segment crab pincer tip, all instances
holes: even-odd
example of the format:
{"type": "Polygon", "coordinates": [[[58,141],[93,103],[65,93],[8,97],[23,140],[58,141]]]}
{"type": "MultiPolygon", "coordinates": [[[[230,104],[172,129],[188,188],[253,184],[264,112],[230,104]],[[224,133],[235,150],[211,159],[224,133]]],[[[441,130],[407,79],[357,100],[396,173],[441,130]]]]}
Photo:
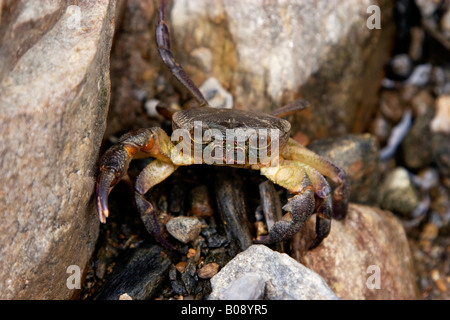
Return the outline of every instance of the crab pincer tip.
{"type": "Polygon", "coordinates": [[[102,171],[99,176],[97,183],[96,189],[97,209],[99,215],[99,219],[101,223],[106,223],[106,219],[109,215],[108,202],[108,197],[111,187],[111,185],[115,178],[114,172],[108,171],[102,171]]]}

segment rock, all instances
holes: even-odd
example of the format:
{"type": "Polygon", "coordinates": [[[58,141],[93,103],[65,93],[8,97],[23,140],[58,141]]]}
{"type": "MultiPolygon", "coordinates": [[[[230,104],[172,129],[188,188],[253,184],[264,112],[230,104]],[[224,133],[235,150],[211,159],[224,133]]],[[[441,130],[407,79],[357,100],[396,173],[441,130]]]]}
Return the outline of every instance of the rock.
{"type": "MultiPolygon", "coordinates": [[[[313,107],[296,117],[294,132],[301,131],[313,138],[356,130],[360,133],[367,125],[376,107],[379,81],[382,77],[393,33],[392,13],[393,3],[386,0],[363,3],[347,0],[338,2],[308,0],[300,3],[296,0],[263,2],[222,2],[175,0],[166,7],[166,20],[171,32],[171,43],[175,58],[181,63],[198,87],[209,78],[214,77],[233,96],[235,108],[251,110],[269,111],[302,96],[311,102],[313,107]],[[369,16],[367,8],[372,4],[380,6],[382,28],[371,30],[365,26],[369,16]]],[[[112,57],[113,99],[109,116],[107,135],[145,124],[141,102],[133,90],[138,88],[149,98],[173,93],[174,87],[184,98],[188,98],[186,90],[182,88],[166,69],[157,53],[154,37],[158,6],[152,1],[125,0],[118,13],[120,20],[112,57]],[[157,83],[163,83],[164,91],[158,88],[157,83]]]]}
{"type": "Polygon", "coordinates": [[[443,133],[450,134],[450,95],[440,95],[436,100],[436,113],[430,125],[432,132],[439,133],[443,133]]]}
{"type": "Polygon", "coordinates": [[[419,299],[416,283],[416,276],[405,232],[400,222],[392,213],[375,208],[351,203],[345,220],[339,221],[333,219],[329,236],[314,250],[309,251],[305,249],[313,242],[315,235],[315,219],[309,219],[307,224],[303,231],[297,235],[295,240],[292,244],[294,257],[308,268],[318,273],[326,282],[339,298],[346,300],[378,299],[383,300],[391,299],[398,300],[419,299]]]}
{"type": "Polygon", "coordinates": [[[212,292],[208,299],[214,300],[235,299],[242,298],[247,299],[288,300],[319,300],[328,299],[332,300],[337,299],[336,295],[331,291],[322,278],[287,255],[276,252],[263,245],[252,245],[246,250],[242,252],[232,259],[218,274],[211,278],[212,292]]]}
{"type": "Polygon", "coordinates": [[[433,160],[437,165],[438,169],[444,180],[445,185],[450,189],[450,134],[438,133],[433,134],[432,144],[433,160]]]}
{"type": "Polygon", "coordinates": [[[210,106],[214,108],[218,108],[233,109],[233,98],[231,94],[224,89],[217,79],[213,78],[208,78],[199,88],[202,93],[207,100],[210,106]]]}
{"type": "Polygon", "coordinates": [[[165,279],[171,265],[171,261],[159,245],[151,245],[130,250],[120,263],[114,267],[114,270],[100,290],[93,299],[100,300],[118,300],[125,292],[132,300],[145,300],[152,299],[158,292],[159,287],[165,279]]]}
{"type": "Polygon", "coordinates": [[[246,272],[245,274],[239,275],[224,289],[218,294],[213,291],[214,295],[208,299],[215,300],[260,300],[264,299],[264,295],[266,286],[266,281],[263,276],[259,273],[253,272],[246,272]]]}
{"type": "Polygon", "coordinates": [[[376,202],[376,188],[379,182],[378,159],[379,146],[375,137],[369,134],[357,135],[351,134],[336,138],[330,138],[315,140],[308,145],[308,148],[331,161],[346,172],[347,177],[350,190],[350,201],[367,204],[376,202]]]}
{"type": "Polygon", "coordinates": [[[99,224],[93,201],[96,166],[110,97],[109,56],[113,33],[115,1],[100,0],[96,1],[47,1],[43,2],[27,1],[2,2],[0,9],[9,16],[0,26],[2,37],[0,41],[0,138],[0,160],[2,164],[0,194],[0,209],[2,222],[0,228],[0,299],[69,299],[80,291],[67,288],[66,281],[70,275],[66,271],[69,266],[78,266],[82,275],[94,249],[99,224]]]}
{"type": "Polygon", "coordinates": [[[199,235],[201,231],[201,222],[196,218],[187,217],[183,216],[179,216],[171,219],[167,222],[166,227],[167,231],[175,238],[183,243],[187,243],[196,239],[199,235]]]}
{"type": "Polygon", "coordinates": [[[392,171],[385,177],[378,190],[378,202],[381,208],[383,209],[392,211],[406,217],[416,208],[420,200],[418,191],[410,177],[408,171],[402,167],[398,167],[392,171]]]}
{"type": "Polygon", "coordinates": [[[391,70],[395,76],[405,79],[411,74],[413,65],[411,60],[408,54],[398,54],[391,59],[390,66],[391,70]]]}
{"type": "Polygon", "coordinates": [[[432,149],[429,147],[432,140],[432,133],[430,129],[430,123],[433,118],[435,113],[434,106],[434,100],[427,91],[420,91],[412,100],[412,104],[414,111],[414,122],[401,145],[403,158],[407,167],[413,169],[423,168],[429,165],[432,160],[432,149]]]}
{"type": "Polygon", "coordinates": [[[208,279],[217,274],[219,267],[220,266],[216,263],[207,263],[209,264],[205,264],[201,269],[199,269],[197,273],[199,278],[206,279],[208,279]]]}
{"type": "Polygon", "coordinates": [[[158,81],[160,59],[157,50],[154,38],[157,17],[155,9],[156,1],[120,0],[117,5],[116,16],[116,29],[114,43],[111,53],[111,104],[109,110],[105,138],[115,134],[120,134],[126,131],[143,127],[151,127],[145,114],[144,101],[151,98],[157,98],[156,93],[166,87],[158,81]]]}
{"type": "Polygon", "coordinates": [[[200,84],[207,78],[213,76],[234,96],[235,108],[242,109],[268,111],[292,101],[301,96],[310,101],[313,107],[295,119],[299,124],[295,131],[302,131],[313,137],[349,132],[355,124],[361,129],[367,124],[371,114],[375,110],[378,88],[373,85],[375,77],[381,79],[383,66],[386,61],[389,43],[393,29],[389,19],[392,9],[392,3],[388,1],[361,3],[347,0],[337,3],[323,0],[319,2],[311,0],[300,3],[293,0],[264,3],[256,1],[244,2],[218,2],[213,5],[206,0],[193,3],[187,0],[174,1],[168,20],[177,57],[196,83],[200,84]],[[212,70],[207,73],[195,66],[195,58],[190,55],[199,48],[208,48],[212,55],[212,70]],[[378,30],[354,27],[364,25],[369,16],[366,12],[370,4],[380,5],[382,29],[378,30]],[[366,62],[370,60],[370,69],[366,62]]]}

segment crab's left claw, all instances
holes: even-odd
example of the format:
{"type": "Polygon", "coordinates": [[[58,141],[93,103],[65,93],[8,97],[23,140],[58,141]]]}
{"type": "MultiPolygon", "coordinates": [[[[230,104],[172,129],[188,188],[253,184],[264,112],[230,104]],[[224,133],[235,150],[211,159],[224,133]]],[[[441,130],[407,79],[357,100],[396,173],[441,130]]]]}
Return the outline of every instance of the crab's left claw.
{"type": "Polygon", "coordinates": [[[106,171],[101,172],[98,178],[96,188],[96,198],[97,210],[99,215],[99,219],[101,223],[106,223],[106,219],[109,215],[108,202],[108,197],[109,193],[112,188],[111,186],[116,177],[115,173],[111,171],[106,171]]]}

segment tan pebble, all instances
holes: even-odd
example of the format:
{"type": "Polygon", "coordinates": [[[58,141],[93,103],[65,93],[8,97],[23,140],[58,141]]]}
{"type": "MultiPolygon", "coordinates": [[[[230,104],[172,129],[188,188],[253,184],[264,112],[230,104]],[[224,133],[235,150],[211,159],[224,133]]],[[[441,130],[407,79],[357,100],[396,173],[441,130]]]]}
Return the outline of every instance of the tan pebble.
{"type": "Polygon", "coordinates": [[[133,300],[131,296],[130,296],[126,293],[123,294],[119,296],[119,300],[133,300]]]}
{"type": "Polygon", "coordinates": [[[188,251],[187,256],[187,258],[190,258],[195,256],[196,254],[196,250],[192,248],[191,247],[188,251]]]}
{"type": "Polygon", "coordinates": [[[198,277],[202,278],[203,279],[208,279],[214,276],[218,272],[219,266],[217,263],[210,263],[205,265],[200,269],[198,271],[198,277]]]}
{"type": "Polygon", "coordinates": [[[180,262],[175,265],[175,267],[180,273],[184,273],[185,268],[187,264],[187,262],[183,261],[180,262]]]}

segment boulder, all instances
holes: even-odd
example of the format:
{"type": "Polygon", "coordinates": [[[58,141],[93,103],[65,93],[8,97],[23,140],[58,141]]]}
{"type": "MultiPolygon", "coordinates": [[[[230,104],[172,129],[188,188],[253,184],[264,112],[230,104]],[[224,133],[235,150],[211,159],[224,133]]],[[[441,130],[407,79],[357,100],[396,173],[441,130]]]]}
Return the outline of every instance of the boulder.
{"type": "Polygon", "coordinates": [[[405,232],[399,220],[390,212],[371,207],[351,203],[346,218],[341,221],[332,220],[330,235],[318,247],[310,251],[305,250],[314,239],[314,219],[309,220],[304,230],[296,236],[293,242],[293,256],[304,265],[319,274],[336,294],[339,298],[347,300],[384,300],[388,299],[399,300],[419,299],[413,262],[405,232]]]}
{"type": "MultiPolygon", "coordinates": [[[[383,76],[383,68],[387,60],[393,33],[392,11],[393,3],[387,0],[362,2],[355,0],[338,1],[312,0],[298,2],[294,0],[262,2],[256,0],[241,2],[236,1],[175,0],[166,2],[166,20],[171,32],[171,47],[177,61],[181,63],[198,87],[213,77],[233,96],[234,108],[267,112],[300,97],[306,98],[311,104],[311,108],[293,117],[294,131],[300,130],[312,138],[316,138],[351,132],[361,132],[366,128],[376,108],[379,85],[383,76]],[[380,7],[380,29],[369,29],[367,24],[374,11],[368,10],[372,4],[380,7]]],[[[111,134],[148,124],[149,120],[143,114],[143,100],[159,97],[164,101],[176,92],[189,99],[187,92],[171,75],[163,64],[157,52],[154,37],[158,6],[151,1],[130,0],[123,6],[120,14],[122,18],[113,53],[112,74],[114,93],[107,132],[111,134]]]]}
{"type": "Polygon", "coordinates": [[[79,291],[67,286],[68,270],[78,270],[81,277],[94,248],[99,224],[93,201],[97,160],[104,129],[110,94],[109,55],[112,41],[115,1],[106,0],[90,1],[22,1],[0,2],[0,12],[9,12],[2,15],[0,51],[0,161],[2,165],[0,192],[1,223],[0,228],[0,299],[65,299],[73,297],[79,291]]]}

